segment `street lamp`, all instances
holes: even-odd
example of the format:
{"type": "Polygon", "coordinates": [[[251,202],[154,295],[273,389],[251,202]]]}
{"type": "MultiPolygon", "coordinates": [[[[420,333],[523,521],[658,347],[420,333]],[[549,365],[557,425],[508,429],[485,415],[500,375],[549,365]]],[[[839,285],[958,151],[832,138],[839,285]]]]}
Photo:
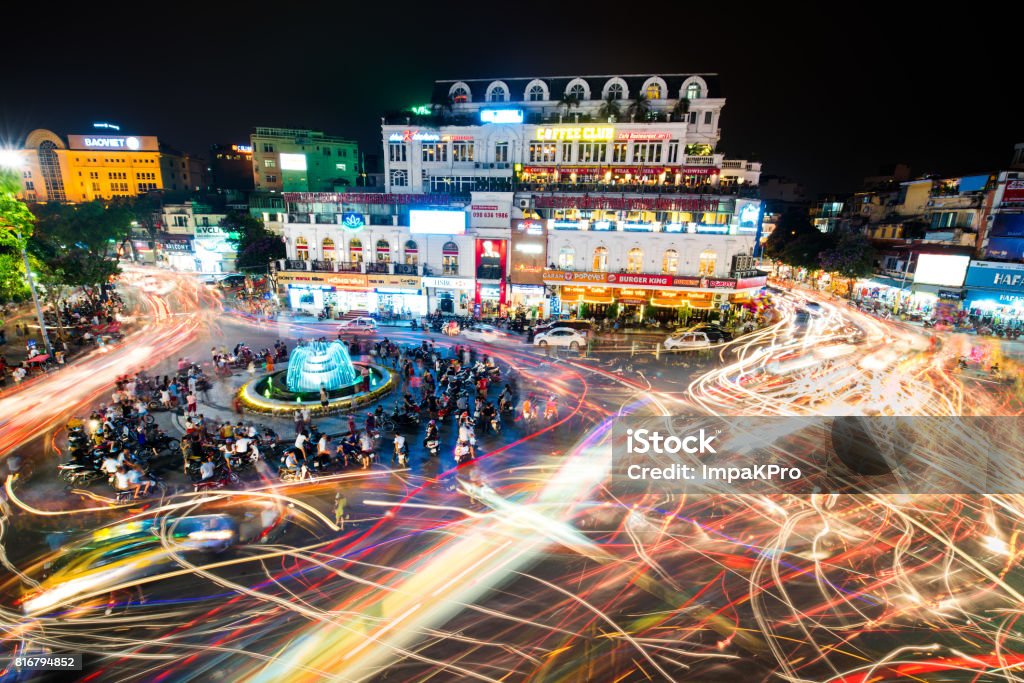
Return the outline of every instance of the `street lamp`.
{"type": "MultiPolygon", "coordinates": [[[[46,351],[53,358],[53,349],[48,334],[33,277],[27,252],[27,239],[23,238],[21,234],[17,233],[18,240],[21,244],[21,248],[26,278],[29,284],[42,337],[46,351]]],[[[12,176],[15,182],[17,178],[16,174],[23,165],[23,159],[21,153],[15,150],[7,149],[0,149],[0,174],[6,173],[12,176]]],[[[0,189],[0,191],[8,191],[5,189],[0,189]]]]}

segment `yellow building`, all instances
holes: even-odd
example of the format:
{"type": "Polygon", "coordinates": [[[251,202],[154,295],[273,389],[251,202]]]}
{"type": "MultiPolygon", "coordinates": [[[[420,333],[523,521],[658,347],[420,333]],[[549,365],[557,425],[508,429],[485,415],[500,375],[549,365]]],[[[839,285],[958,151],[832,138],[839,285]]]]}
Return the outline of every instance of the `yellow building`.
{"type": "Polygon", "coordinates": [[[197,190],[202,181],[192,178],[196,173],[196,163],[186,155],[161,147],[157,137],[124,135],[105,127],[101,132],[62,137],[48,130],[38,128],[29,134],[24,145],[23,196],[27,201],[44,202],[84,202],[134,196],[158,189],[197,190]]]}

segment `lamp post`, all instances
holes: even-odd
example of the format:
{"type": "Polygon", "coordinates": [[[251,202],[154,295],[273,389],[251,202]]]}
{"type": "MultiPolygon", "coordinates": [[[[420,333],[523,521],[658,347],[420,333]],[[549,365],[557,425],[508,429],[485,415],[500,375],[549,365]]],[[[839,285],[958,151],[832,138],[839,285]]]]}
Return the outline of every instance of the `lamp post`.
{"type": "MultiPolygon", "coordinates": [[[[53,358],[53,349],[48,334],[33,277],[27,252],[27,239],[17,232],[17,238],[20,243],[26,278],[28,282],[32,296],[43,342],[47,353],[53,358]]],[[[0,154],[0,174],[12,175],[12,181],[16,182],[16,174],[22,163],[21,155],[17,151],[3,150],[0,154]]],[[[7,188],[0,191],[7,191],[7,188]]]]}

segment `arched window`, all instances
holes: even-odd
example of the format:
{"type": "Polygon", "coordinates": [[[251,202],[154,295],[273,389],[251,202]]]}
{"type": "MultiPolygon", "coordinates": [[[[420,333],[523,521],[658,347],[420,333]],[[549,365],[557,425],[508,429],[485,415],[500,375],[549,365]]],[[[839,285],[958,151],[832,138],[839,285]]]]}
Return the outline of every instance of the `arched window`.
{"type": "Polygon", "coordinates": [[[296,254],[298,259],[305,260],[309,260],[309,246],[306,238],[301,236],[296,238],[296,254]]]}
{"type": "Polygon", "coordinates": [[[489,102],[504,102],[507,98],[507,94],[505,89],[500,86],[495,86],[491,91],[489,97],[489,102]]]}
{"type": "Polygon", "coordinates": [[[686,99],[690,100],[697,99],[701,98],[702,94],[701,87],[698,83],[690,83],[686,88],[686,99]]]}
{"type": "Polygon", "coordinates": [[[418,265],[418,247],[416,241],[409,240],[404,243],[404,262],[408,265],[418,265]]]}
{"type": "Polygon", "coordinates": [[[614,100],[620,100],[624,99],[625,94],[624,89],[622,85],[618,83],[613,83],[608,87],[607,92],[607,97],[614,100]]]}
{"type": "Polygon", "coordinates": [[[560,248],[558,258],[558,268],[564,270],[574,270],[575,250],[572,246],[564,246],[560,248]]]}
{"type": "Polygon", "coordinates": [[[389,241],[382,239],[377,241],[376,246],[376,261],[379,263],[391,263],[391,255],[389,241]]]}
{"type": "Polygon", "coordinates": [[[459,271],[459,249],[457,243],[450,241],[444,244],[442,248],[442,269],[444,275],[458,275],[459,271]]]}
{"type": "Polygon", "coordinates": [[[363,252],[361,240],[357,239],[351,239],[349,243],[349,261],[353,263],[361,263],[363,260],[363,252]]]}
{"type": "Polygon", "coordinates": [[[527,98],[530,101],[542,101],[546,99],[544,88],[540,84],[535,84],[528,89],[527,98]]]}
{"type": "Polygon", "coordinates": [[[581,83],[576,83],[567,89],[566,93],[568,96],[572,96],[581,101],[588,99],[586,87],[581,83]]]}
{"type": "Polygon", "coordinates": [[[456,103],[464,103],[470,101],[470,93],[467,87],[462,85],[458,85],[450,91],[451,100],[456,103]]]}
{"type": "Polygon", "coordinates": [[[324,238],[322,242],[322,260],[329,261],[335,260],[335,244],[332,238],[324,238]]]}
{"type": "Polygon", "coordinates": [[[656,83],[652,83],[647,86],[645,94],[647,99],[651,100],[662,99],[662,94],[661,87],[656,83]]]}
{"type": "Polygon", "coordinates": [[[715,275],[717,256],[715,252],[711,250],[703,250],[699,257],[699,266],[698,273],[701,275],[715,275]]]}
{"type": "Polygon", "coordinates": [[[608,264],[608,249],[603,246],[595,248],[594,252],[593,261],[593,271],[598,272],[607,272],[608,264]]]}
{"type": "Polygon", "coordinates": [[[629,250],[627,254],[627,263],[626,270],[630,273],[639,273],[643,271],[643,253],[641,249],[636,247],[629,250]]]}
{"type": "Polygon", "coordinates": [[[665,251],[663,256],[662,273],[665,274],[677,274],[679,259],[678,252],[674,249],[670,249],[665,251]]]}
{"type": "Polygon", "coordinates": [[[391,172],[391,183],[392,187],[408,187],[408,171],[403,169],[393,169],[391,172]]]}

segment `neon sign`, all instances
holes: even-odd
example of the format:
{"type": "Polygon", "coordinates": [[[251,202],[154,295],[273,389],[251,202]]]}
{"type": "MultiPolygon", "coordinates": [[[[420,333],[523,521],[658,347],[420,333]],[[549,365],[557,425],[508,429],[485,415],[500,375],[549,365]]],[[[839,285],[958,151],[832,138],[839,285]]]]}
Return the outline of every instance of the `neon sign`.
{"type": "Polygon", "coordinates": [[[415,106],[410,109],[411,113],[417,115],[429,115],[432,113],[430,107],[425,105],[415,106]]]}
{"type": "Polygon", "coordinates": [[[480,120],[484,123],[496,123],[503,124],[522,123],[524,119],[524,114],[522,109],[480,109],[480,120]]]}
{"type": "Polygon", "coordinates": [[[91,148],[104,148],[121,149],[138,150],[140,147],[140,141],[135,137],[84,137],[84,146],[91,148]]]}
{"type": "Polygon", "coordinates": [[[114,124],[103,122],[98,122],[92,124],[94,128],[98,128],[116,130],[120,130],[120,126],[114,124]]]}
{"type": "Polygon", "coordinates": [[[252,145],[246,145],[232,144],[230,148],[234,151],[244,153],[252,153],[253,149],[252,145]]]}
{"type": "Polygon", "coordinates": [[[586,127],[537,127],[535,139],[544,140],[582,140],[586,141],[609,140],[614,138],[615,132],[613,127],[590,126],[586,127]]]}
{"type": "Polygon", "coordinates": [[[402,142],[420,141],[429,142],[436,142],[441,140],[440,134],[434,133],[427,133],[416,130],[405,130],[400,133],[393,133],[388,137],[389,141],[402,142]]]}
{"type": "Polygon", "coordinates": [[[363,214],[351,212],[353,213],[343,213],[341,225],[348,230],[355,231],[360,230],[365,224],[365,220],[363,214]]]}

